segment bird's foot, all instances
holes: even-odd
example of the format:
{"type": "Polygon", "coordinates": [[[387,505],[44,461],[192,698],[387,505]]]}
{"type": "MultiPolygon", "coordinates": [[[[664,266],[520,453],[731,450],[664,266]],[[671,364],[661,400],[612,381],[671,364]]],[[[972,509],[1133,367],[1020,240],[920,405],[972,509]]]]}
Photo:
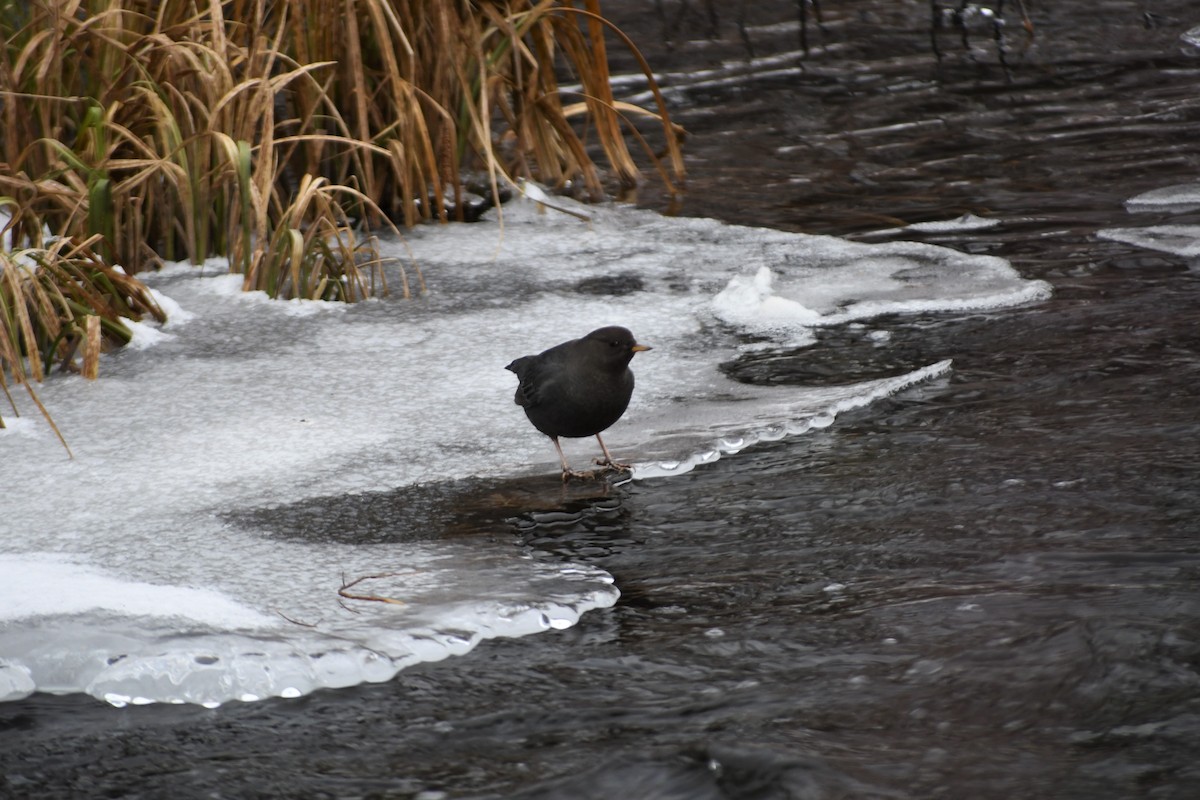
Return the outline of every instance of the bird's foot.
{"type": "Polygon", "coordinates": [[[632,465],[626,463],[614,461],[606,458],[597,457],[592,461],[600,467],[599,474],[610,472],[628,472],[632,471],[632,465]]]}
{"type": "Polygon", "coordinates": [[[564,484],[574,480],[595,480],[601,471],[593,470],[580,471],[568,469],[562,470],[562,481],[564,484]]]}

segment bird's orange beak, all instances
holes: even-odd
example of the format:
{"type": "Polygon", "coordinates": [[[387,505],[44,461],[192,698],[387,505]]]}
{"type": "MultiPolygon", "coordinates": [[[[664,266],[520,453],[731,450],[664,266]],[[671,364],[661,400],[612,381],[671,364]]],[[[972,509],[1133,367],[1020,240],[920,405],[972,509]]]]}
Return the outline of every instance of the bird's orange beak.
{"type": "Polygon", "coordinates": [[[636,344],[631,347],[631,352],[640,352],[652,350],[653,348],[649,346],[640,344],[636,344]]]}

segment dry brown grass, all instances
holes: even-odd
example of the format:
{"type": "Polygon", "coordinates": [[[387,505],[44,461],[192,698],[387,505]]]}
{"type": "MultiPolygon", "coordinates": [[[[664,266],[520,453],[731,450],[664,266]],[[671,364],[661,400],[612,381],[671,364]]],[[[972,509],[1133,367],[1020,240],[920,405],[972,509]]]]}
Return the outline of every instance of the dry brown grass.
{"type": "Polygon", "coordinates": [[[102,237],[95,235],[78,244],[62,237],[42,247],[0,252],[0,384],[14,413],[18,413],[8,386],[8,376],[23,387],[62,441],[62,437],[33,387],[33,382],[41,382],[57,363],[64,370],[78,370],[87,378],[96,378],[100,352],[129,343],[132,334],[125,321],[139,320],[148,315],[162,323],[167,317],[142,282],[105,263],[93,249],[102,237]],[[81,355],[81,364],[76,366],[75,355],[81,355]]]}
{"type": "MultiPolygon", "coordinates": [[[[197,3],[190,0],[110,0],[106,3],[46,0],[35,4],[0,4],[0,21],[7,44],[0,61],[0,98],[4,135],[0,166],[0,188],[31,213],[13,231],[15,242],[33,244],[42,225],[61,235],[103,234],[100,252],[133,273],[167,260],[230,255],[235,269],[251,273],[278,243],[277,229],[301,215],[291,208],[305,186],[349,187],[335,196],[341,211],[324,220],[336,229],[366,221],[380,225],[462,217],[464,173],[485,173],[492,186],[526,176],[557,188],[576,181],[592,199],[603,197],[606,180],[591,155],[602,153],[613,182],[631,186],[641,173],[625,141],[641,137],[631,117],[656,120],[666,133],[666,158],[646,157],[672,189],[683,175],[678,132],[666,117],[665,104],[631,115],[613,100],[607,65],[607,40],[637,49],[601,16],[598,0],[582,5],[528,0],[433,2],[426,0],[232,0],[197,3]],[[577,80],[583,89],[565,103],[558,75],[577,80]]],[[[344,270],[353,271],[354,253],[339,248],[344,270]]]]}

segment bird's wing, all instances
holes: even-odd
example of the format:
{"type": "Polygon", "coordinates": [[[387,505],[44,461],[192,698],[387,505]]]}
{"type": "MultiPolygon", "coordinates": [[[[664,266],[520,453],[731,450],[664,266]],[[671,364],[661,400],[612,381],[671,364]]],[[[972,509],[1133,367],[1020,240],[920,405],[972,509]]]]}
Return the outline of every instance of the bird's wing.
{"type": "Polygon", "coordinates": [[[542,372],[538,359],[534,356],[527,356],[516,359],[505,367],[517,375],[519,382],[514,398],[516,404],[525,407],[533,407],[539,403],[539,387],[543,385],[542,372]]]}

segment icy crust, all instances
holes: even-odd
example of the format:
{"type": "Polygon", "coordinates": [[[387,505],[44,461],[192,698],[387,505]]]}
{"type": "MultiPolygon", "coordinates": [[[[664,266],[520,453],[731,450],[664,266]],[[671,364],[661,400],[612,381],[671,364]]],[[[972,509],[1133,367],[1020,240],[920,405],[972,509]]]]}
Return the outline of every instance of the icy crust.
{"type": "Polygon", "coordinates": [[[651,446],[638,451],[641,459],[633,465],[633,479],[642,479],[678,475],[765,441],[774,441],[830,426],[839,414],[865,406],[915,385],[947,374],[951,370],[952,360],[945,360],[903,375],[850,385],[807,389],[801,398],[784,393],[774,401],[751,402],[752,412],[748,415],[739,407],[750,398],[737,394],[707,403],[698,410],[653,416],[644,423],[649,430],[651,446]]]}
{"type": "Polygon", "coordinates": [[[1158,212],[1183,213],[1200,209],[1200,182],[1167,186],[1145,192],[1125,200],[1126,209],[1131,213],[1146,212],[1158,212]]]}
{"type": "Polygon", "coordinates": [[[6,659],[0,658],[0,702],[6,702],[21,699],[30,695],[37,689],[37,685],[32,676],[29,669],[23,665],[11,663],[6,659]]]}
{"type": "Polygon", "coordinates": [[[910,224],[904,229],[924,233],[938,233],[957,232],[988,229],[1001,225],[1002,221],[998,219],[980,217],[969,212],[959,217],[948,220],[937,220],[910,224]]]}
{"type": "MultiPolygon", "coordinates": [[[[619,597],[610,575],[593,567],[529,558],[499,537],[442,538],[436,519],[417,508],[396,508],[404,526],[428,536],[358,545],[352,517],[286,517],[296,530],[267,529],[230,521],[238,512],[289,509],[317,500],[335,509],[344,495],[481,477],[504,482],[557,472],[555,452],[511,401],[515,378],[504,364],[606,324],[625,324],[655,350],[636,356],[637,389],[627,414],[605,437],[617,456],[635,461],[635,478],[670,476],[766,440],[828,425],[836,415],[945,373],[949,363],[919,364],[890,378],[831,388],[747,386],[733,382],[716,368],[751,343],[804,347],[817,327],[889,313],[861,331],[881,348],[905,313],[1021,304],[1046,296],[1043,283],[1022,280],[1007,262],[904,241],[874,246],[607,207],[582,207],[554,197],[591,221],[544,211],[524,199],[505,206],[502,223],[421,227],[386,249],[410,270],[419,263],[432,290],[427,296],[344,305],[276,302],[240,292],[221,264],[173,267],[147,278],[173,316],[139,340],[147,346],[103,356],[100,381],[58,376],[39,390],[76,456],[70,461],[34,408],[1,428],[0,609],[0,698],[16,699],[34,691],[87,693],[111,703],[182,702],[210,705],[387,679],[407,665],[463,653],[483,639],[558,629],[619,597]],[[344,591],[403,603],[341,597],[338,588],[362,578],[344,591]]],[[[563,445],[573,463],[583,468],[595,454],[595,440],[567,440],[563,445]]]]}
{"type": "Polygon", "coordinates": [[[816,270],[803,270],[783,279],[768,267],[760,267],[753,276],[736,276],[713,300],[713,310],[722,320],[756,332],[837,325],[889,314],[986,310],[1046,300],[1052,290],[1044,281],[1023,281],[1002,258],[980,257],[966,265],[939,248],[912,243],[896,243],[886,253],[872,252],[859,257],[847,252],[848,261],[816,270]],[[848,287],[870,287],[848,300],[848,287]],[[931,299],[931,287],[937,285],[939,296],[931,299]],[[950,270],[948,262],[954,262],[957,268],[950,270]]]}
{"type": "MultiPolygon", "coordinates": [[[[1200,225],[1186,224],[1166,224],[1137,228],[1122,227],[1101,230],[1096,233],[1099,238],[1123,243],[1193,259],[1200,258],[1200,225]]],[[[1129,212],[1156,212],[1168,214],[1182,214],[1200,209],[1200,182],[1167,186],[1145,192],[1126,200],[1126,207],[1129,212]]]]}
{"type": "Polygon", "coordinates": [[[610,606],[619,595],[606,573],[588,568],[542,565],[532,587],[488,586],[496,581],[507,582],[510,576],[484,558],[474,558],[477,592],[491,597],[455,596],[455,575],[424,572],[380,576],[353,584],[353,597],[313,607],[312,598],[300,598],[286,619],[282,610],[254,631],[185,624],[186,617],[59,616],[34,620],[36,626],[0,628],[0,652],[21,653],[21,657],[0,661],[0,697],[12,701],[38,690],[58,693],[82,691],[116,706],[157,702],[198,704],[213,708],[229,700],[252,701],[270,697],[298,697],[320,688],[338,688],[389,680],[404,667],[465,654],[483,640],[500,636],[512,637],[573,626],[587,609],[610,606]],[[536,589],[537,602],[529,601],[530,588],[536,589]]]}
{"type": "Polygon", "coordinates": [[[0,611],[0,621],[36,617],[44,613],[73,614],[94,611],[104,611],[131,616],[179,617],[201,625],[240,627],[258,627],[272,624],[274,620],[233,601],[218,592],[182,586],[173,586],[119,579],[88,566],[73,563],[53,553],[38,553],[25,556],[0,555],[0,580],[4,582],[6,603],[0,611]]]}
{"type": "Polygon", "coordinates": [[[1142,228],[1117,228],[1101,230],[1096,234],[1101,238],[1190,258],[1200,257],[1200,225],[1161,225],[1142,228]]]}

